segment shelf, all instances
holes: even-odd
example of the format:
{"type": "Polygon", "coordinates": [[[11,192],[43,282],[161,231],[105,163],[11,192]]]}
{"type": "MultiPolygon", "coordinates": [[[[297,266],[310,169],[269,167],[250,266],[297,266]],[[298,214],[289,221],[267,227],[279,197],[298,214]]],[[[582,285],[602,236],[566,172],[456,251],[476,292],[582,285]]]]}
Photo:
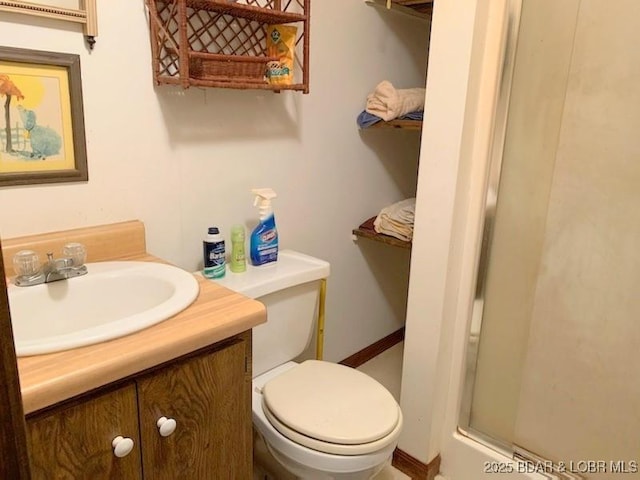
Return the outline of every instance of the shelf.
{"type": "Polygon", "coordinates": [[[186,89],[192,86],[244,89],[259,89],[277,92],[288,90],[309,93],[309,13],[311,0],[241,0],[237,1],[223,0],[145,0],[149,12],[153,75],[156,85],[178,85],[186,89]],[[268,54],[272,51],[270,30],[281,24],[296,24],[296,36],[292,42],[295,47],[295,62],[286,66],[292,73],[291,84],[270,83],[266,75],[271,64],[282,59],[268,54]]]}
{"type": "Polygon", "coordinates": [[[373,6],[400,13],[427,20],[431,18],[433,7],[433,0],[366,0],[366,3],[373,6]]]}
{"type": "Polygon", "coordinates": [[[383,243],[389,245],[402,248],[411,249],[411,242],[404,241],[388,235],[377,233],[374,228],[374,221],[376,217],[372,217],[363,223],[356,229],[352,231],[353,234],[359,237],[365,238],[383,243]]]}
{"type": "Polygon", "coordinates": [[[228,0],[186,0],[186,7],[198,10],[203,10],[245,19],[265,24],[283,24],[303,21],[307,19],[306,15],[267,8],[263,8],[255,6],[238,3],[228,3],[228,0]]]}
{"type": "Polygon", "coordinates": [[[431,14],[433,7],[433,0],[392,0],[392,4],[395,4],[396,6],[400,6],[411,9],[419,13],[426,14],[431,14]]]}
{"type": "Polygon", "coordinates": [[[367,128],[382,129],[400,129],[418,131],[422,130],[422,120],[402,120],[396,119],[391,121],[383,122],[378,122],[367,128]]]}

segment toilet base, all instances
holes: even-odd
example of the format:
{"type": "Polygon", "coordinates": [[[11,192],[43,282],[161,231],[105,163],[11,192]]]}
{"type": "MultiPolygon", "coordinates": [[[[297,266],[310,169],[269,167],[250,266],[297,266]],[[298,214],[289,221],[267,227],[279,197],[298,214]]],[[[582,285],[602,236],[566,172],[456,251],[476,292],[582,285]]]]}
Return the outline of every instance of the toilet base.
{"type": "MultiPolygon", "coordinates": [[[[312,469],[307,466],[300,464],[294,460],[281,454],[275,449],[266,443],[260,433],[254,430],[254,461],[259,464],[259,468],[265,473],[267,479],[288,480],[370,480],[377,476],[382,470],[391,465],[391,455],[387,461],[363,471],[347,473],[325,472],[312,469]]],[[[258,480],[264,480],[263,477],[258,480]]]]}
{"type": "Polygon", "coordinates": [[[271,455],[261,434],[254,428],[253,433],[254,473],[253,480],[297,480],[297,477],[292,473],[288,471],[271,455]]]}

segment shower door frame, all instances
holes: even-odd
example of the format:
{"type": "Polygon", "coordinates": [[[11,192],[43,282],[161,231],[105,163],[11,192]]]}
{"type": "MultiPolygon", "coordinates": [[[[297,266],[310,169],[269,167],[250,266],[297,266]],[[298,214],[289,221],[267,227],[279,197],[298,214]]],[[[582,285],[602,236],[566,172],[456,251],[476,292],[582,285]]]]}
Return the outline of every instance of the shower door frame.
{"type": "MultiPolygon", "coordinates": [[[[496,206],[500,195],[499,186],[509,113],[509,107],[520,26],[523,0],[507,0],[506,27],[504,47],[500,69],[497,99],[494,117],[494,126],[489,155],[487,180],[485,190],[484,214],[479,259],[476,270],[475,296],[470,318],[479,317],[479,332],[476,340],[470,332],[467,341],[466,364],[472,363],[477,366],[478,348],[473,348],[473,342],[478,341],[482,333],[482,319],[486,289],[486,280],[491,253],[490,247],[493,240],[496,206]]],[[[472,428],[470,424],[470,409],[475,381],[475,375],[471,377],[465,375],[465,381],[458,419],[458,431],[465,436],[494,448],[502,454],[513,455],[513,446],[490,437],[472,428]]]]}

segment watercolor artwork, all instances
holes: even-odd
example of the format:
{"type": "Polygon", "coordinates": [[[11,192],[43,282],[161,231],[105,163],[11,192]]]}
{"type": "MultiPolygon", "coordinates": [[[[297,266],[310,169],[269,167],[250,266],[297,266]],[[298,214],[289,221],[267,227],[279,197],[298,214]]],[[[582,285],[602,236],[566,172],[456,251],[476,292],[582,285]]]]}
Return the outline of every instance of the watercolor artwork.
{"type": "Polygon", "coordinates": [[[87,181],[86,153],[79,59],[77,55],[61,54],[0,47],[0,186],[79,181],[87,181]]]}

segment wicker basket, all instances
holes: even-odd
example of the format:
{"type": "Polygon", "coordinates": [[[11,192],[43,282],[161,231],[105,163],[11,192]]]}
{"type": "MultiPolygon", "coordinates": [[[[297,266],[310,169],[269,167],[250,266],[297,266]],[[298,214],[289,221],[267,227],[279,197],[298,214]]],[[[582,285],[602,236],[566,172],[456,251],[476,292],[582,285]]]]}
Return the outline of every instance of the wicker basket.
{"type": "Polygon", "coordinates": [[[254,57],[233,55],[215,55],[209,54],[205,56],[193,56],[190,58],[189,67],[190,76],[202,80],[226,81],[233,82],[238,81],[245,82],[266,83],[266,79],[265,74],[268,62],[278,59],[274,57],[254,57]]]}

